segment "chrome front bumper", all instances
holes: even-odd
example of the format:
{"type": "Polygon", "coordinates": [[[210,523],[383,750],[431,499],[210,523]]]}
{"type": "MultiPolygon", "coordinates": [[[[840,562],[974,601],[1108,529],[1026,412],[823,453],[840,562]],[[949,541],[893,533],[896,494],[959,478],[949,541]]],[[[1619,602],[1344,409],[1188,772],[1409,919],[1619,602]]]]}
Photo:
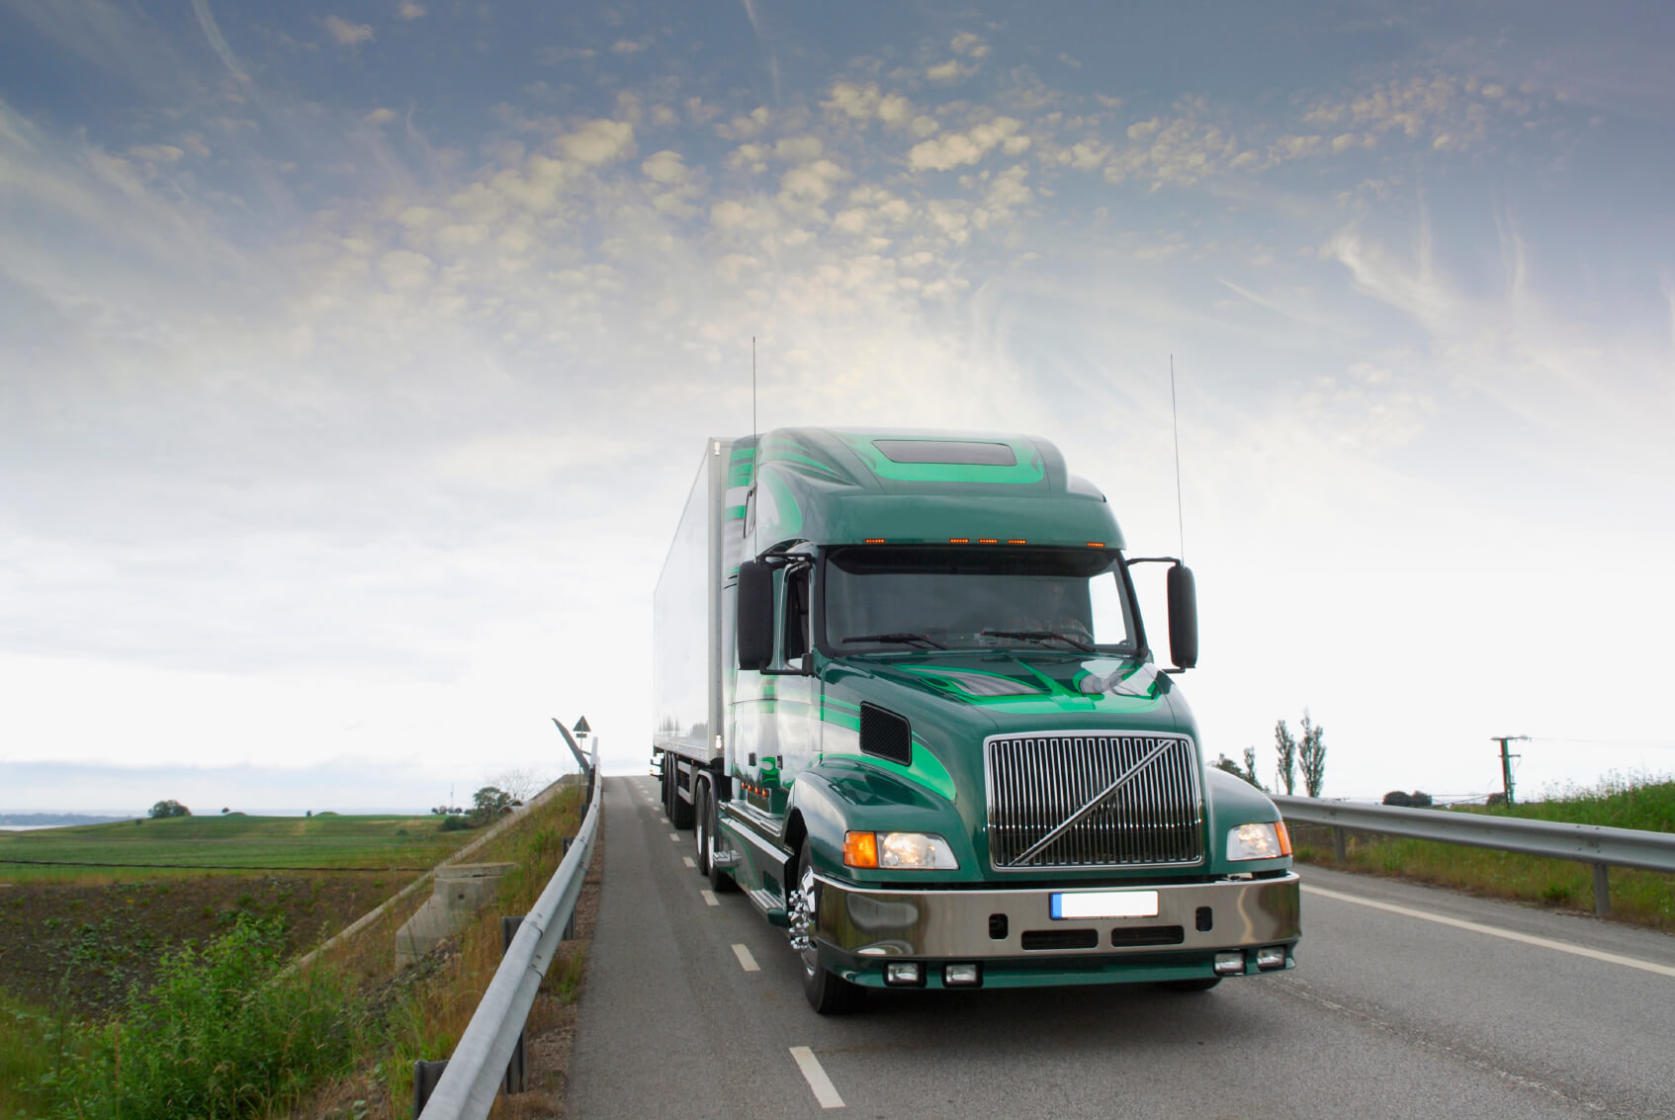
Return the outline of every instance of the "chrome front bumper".
{"type": "Polygon", "coordinates": [[[1064,958],[1215,951],[1295,942],[1300,936],[1299,877],[1290,873],[1281,878],[1172,885],[1135,883],[1132,888],[1158,891],[1158,913],[1155,917],[1054,920],[1050,915],[1051,895],[1092,888],[915,891],[857,887],[818,876],[817,939],[843,952],[864,957],[961,958],[1064,958]],[[1073,931],[1094,931],[1093,944],[1069,948],[1051,947],[1073,931]],[[1179,940],[1154,941],[1179,933],[1179,940]],[[990,935],[1004,925],[1004,937],[990,935]],[[1155,943],[1133,944],[1151,937],[1155,943]]]}

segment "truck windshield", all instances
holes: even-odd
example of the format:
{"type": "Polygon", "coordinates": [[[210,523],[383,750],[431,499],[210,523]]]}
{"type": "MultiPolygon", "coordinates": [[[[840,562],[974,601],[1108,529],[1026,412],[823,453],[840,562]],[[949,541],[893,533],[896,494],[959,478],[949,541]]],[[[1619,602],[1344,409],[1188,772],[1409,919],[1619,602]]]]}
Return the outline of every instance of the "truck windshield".
{"type": "Polygon", "coordinates": [[[1139,647],[1118,554],[1096,550],[989,546],[977,548],[864,546],[832,550],[824,567],[824,635],[827,649],[835,654],[909,649],[1022,647],[1073,652],[1134,653],[1139,647]]]}

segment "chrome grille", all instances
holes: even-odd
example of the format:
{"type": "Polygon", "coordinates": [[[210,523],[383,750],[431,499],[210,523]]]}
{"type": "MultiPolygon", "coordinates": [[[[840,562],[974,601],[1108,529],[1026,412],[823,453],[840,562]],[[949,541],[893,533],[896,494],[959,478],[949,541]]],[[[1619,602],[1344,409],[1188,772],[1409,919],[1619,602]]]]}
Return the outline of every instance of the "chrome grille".
{"type": "Polygon", "coordinates": [[[1185,737],[1103,732],[1099,733],[996,736],[986,741],[987,813],[991,863],[998,869],[1020,870],[1192,864],[1203,861],[1202,811],[1196,754],[1191,740],[1185,737]],[[1030,849],[1156,752],[1156,757],[1041,850],[1030,855],[1030,849]]]}

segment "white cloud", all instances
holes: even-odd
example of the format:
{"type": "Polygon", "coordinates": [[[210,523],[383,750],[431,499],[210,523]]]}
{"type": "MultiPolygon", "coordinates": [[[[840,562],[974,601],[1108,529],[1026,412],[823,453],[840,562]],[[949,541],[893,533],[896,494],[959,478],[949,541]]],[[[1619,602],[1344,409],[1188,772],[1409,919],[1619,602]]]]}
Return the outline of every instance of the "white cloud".
{"type": "Polygon", "coordinates": [[[170,145],[153,144],[133,147],[128,149],[127,153],[131,158],[154,164],[171,164],[179,161],[185,154],[183,149],[170,145]]]}
{"type": "Polygon", "coordinates": [[[1022,123],[1014,118],[997,116],[964,132],[946,133],[914,145],[908,154],[909,166],[916,171],[931,170],[943,171],[977,163],[998,146],[1010,154],[1018,154],[1030,147],[1030,139],[1020,133],[1022,123]]]}
{"type": "Polygon", "coordinates": [[[780,201],[789,206],[820,206],[831,196],[833,184],[848,177],[848,173],[833,161],[822,159],[789,169],[780,179],[780,201]]]}
{"type": "Polygon", "coordinates": [[[824,143],[817,137],[810,134],[782,139],[776,142],[773,149],[774,156],[783,162],[795,164],[809,163],[819,158],[825,151],[824,143]]]}
{"type": "Polygon", "coordinates": [[[765,106],[759,106],[745,114],[736,115],[726,122],[716,127],[717,133],[727,140],[746,140],[758,135],[767,128],[773,116],[765,106]]]}
{"type": "Polygon", "coordinates": [[[374,37],[373,29],[370,25],[352,23],[336,15],[328,15],[322,22],[333,41],[342,46],[355,46],[365,42],[370,42],[374,37]]]}
{"type": "Polygon", "coordinates": [[[655,153],[642,162],[641,171],[650,179],[666,185],[676,185],[686,182],[690,173],[679,152],[666,149],[655,153]]]}
{"type": "Polygon", "coordinates": [[[379,107],[367,113],[363,119],[368,125],[381,126],[397,119],[397,114],[392,110],[386,107],[379,107]]]}
{"type": "Polygon", "coordinates": [[[608,119],[596,119],[586,123],[580,129],[557,138],[557,146],[569,157],[585,165],[595,166],[612,162],[631,153],[634,139],[634,129],[630,123],[608,119]]]}
{"type": "Polygon", "coordinates": [[[987,44],[980,36],[970,32],[963,32],[955,35],[951,41],[950,46],[955,53],[975,59],[983,59],[989,54],[989,48],[987,44]]]}
{"type": "Polygon", "coordinates": [[[912,102],[900,94],[882,92],[876,83],[861,84],[840,80],[832,84],[827,99],[821,103],[827,110],[861,122],[876,120],[890,128],[902,128],[910,124],[914,117],[912,102]]]}
{"type": "Polygon", "coordinates": [[[407,21],[421,19],[428,13],[425,6],[412,0],[401,0],[397,9],[398,18],[407,21]]]}
{"type": "Polygon", "coordinates": [[[394,250],[383,255],[379,261],[379,268],[387,283],[393,288],[410,289],[419,287],[428,282],[434,270],[432,262],[424,255],[407,250],[394,250]]]}

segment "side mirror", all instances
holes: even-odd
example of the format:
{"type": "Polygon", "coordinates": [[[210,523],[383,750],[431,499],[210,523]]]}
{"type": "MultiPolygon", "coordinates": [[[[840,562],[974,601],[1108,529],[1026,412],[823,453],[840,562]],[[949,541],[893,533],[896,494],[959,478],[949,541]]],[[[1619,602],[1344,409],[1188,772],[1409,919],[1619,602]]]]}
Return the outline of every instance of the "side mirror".
{"type": "Polygon", "coordinates": [[[772,665],[774,649],[774,619],[775,611],[772,569],[760,561],[748,560],[740,564],[737,588],[736,640],[739,669],[760,671],[772,665]]]}
{"type": "Polygon", "coordinates": [[[1196,666],[1198,655],[1198,634],[1195,581],[1190,569],[1179,563],[1168,568],[1167,589],[1171,659],[1177,669],[1190,669],[1196,666]]]}

